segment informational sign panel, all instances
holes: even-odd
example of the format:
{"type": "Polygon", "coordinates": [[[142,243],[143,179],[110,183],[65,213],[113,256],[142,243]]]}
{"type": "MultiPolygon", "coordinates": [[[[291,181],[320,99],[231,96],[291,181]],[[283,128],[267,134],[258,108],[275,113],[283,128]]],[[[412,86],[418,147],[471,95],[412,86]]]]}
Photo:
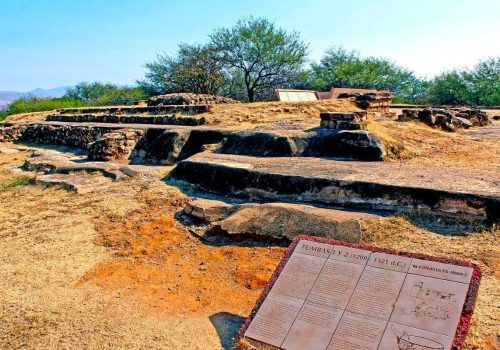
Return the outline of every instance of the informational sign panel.
{"type": "Polygon", "coordinates": [[[279,101],[286,102],[299,102],[314,101],[318,100],[317,96],[315,91],[307,90],[300,90],[280,89],[276,89],[277,96],[279,101]]]}
{"type": "MultiPolygon", "coordinates": [[[[293,243],[289,252],[260,301],[250,321],[245,324],[242,334],[248,340],[288,350],[333,350],[358,349],[369,350],[384,349],[450,350],[457,342],[457,329],[464,313],[466,301],[473,304],[476,296],[480,273],[478,268],[471,264],[442,262],[438,259],[419,255],[382,251],[376,248],[364,248],[339,242],[302,236],[293,243]],[[471,289],[471,280],[476,287],[471,289]]],[[[462,323],[469,320],[463,317],[462,323]]]]}

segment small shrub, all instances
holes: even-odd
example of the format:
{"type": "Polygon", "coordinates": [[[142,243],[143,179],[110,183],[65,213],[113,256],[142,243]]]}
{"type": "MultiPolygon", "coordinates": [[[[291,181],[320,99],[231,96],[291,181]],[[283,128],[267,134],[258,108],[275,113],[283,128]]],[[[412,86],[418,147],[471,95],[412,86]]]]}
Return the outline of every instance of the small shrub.
{"type": "Polygon", "coordinates": [[[35,184],[35,180],[33,178],[23,177],[16,177],[12,179],[10,179],[2,183],[0,183],[0,192],[3,192],[8,191],[14,189],[18,187],[22,187],[35,184]]]}

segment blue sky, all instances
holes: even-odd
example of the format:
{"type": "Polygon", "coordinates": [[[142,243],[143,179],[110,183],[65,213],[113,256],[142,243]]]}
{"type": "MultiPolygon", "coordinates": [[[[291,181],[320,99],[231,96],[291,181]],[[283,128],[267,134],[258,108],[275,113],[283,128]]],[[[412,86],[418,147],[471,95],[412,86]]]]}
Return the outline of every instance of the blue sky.
{"type": "Polygon", "coordinates": [[[337,46],[358,50],[364,56],[383,56],[411,69],[421,76],[432,76],[444,70],[474,65],[481,57],[500,56],[500,0],[360,0],[354,1],[338,0],[162,0],[0,0],[0,90],[27,91],[38,87],[47,88],[70,85],[83,81],[102,81],[120,84],[132,84],[143,76],[145,63],[154,59],[157,53],[174,53],[180,42],[203,42],[215,28],[234,24],[239,19],[248,15],[268,17],[280,26],[300,32],[304,40],[310,43],[311,59],[318,60],[326,47],[337,46]]]}

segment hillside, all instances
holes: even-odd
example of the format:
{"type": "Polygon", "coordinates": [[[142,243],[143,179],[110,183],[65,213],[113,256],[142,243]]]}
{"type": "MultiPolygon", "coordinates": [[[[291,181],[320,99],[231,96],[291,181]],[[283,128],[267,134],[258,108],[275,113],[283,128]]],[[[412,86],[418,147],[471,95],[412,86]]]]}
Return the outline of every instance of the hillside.
{"type": "Polygon", "coordinates": [[[58,88],[44,89],[39,88],[29,91],[25,92],[9,91],[0,91],[0,106],[4,106],[17,99],[24,96],[33,96],[42,98],[53,97],[60,97],[64,95],[69,87],[56,87],[58,88]]]}

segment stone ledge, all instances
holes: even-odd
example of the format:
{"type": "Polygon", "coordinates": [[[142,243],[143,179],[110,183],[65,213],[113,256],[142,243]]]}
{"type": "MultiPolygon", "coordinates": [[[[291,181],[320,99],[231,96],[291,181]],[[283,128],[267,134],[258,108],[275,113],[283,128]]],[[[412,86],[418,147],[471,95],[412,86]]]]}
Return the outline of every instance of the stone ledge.
{"type": "Polygon", "coordinates": [[[374,219],[377,215],[360,212],[346,211],[314,207],[309,205],[285,203],[269,203],[265,204],[251,203],[231,205],[218,201],[203,199],[197,199],[187,204],[184,209],[184,213],[212,224],[211,228],[206,233],[210,235],[221,234],[237,239],[243,239],[249,237],[261,238],[281,241],[293,239],[297,235],[307,233],[315,236],[333,238],[350,242],[359,242],[362,238],[362,233],[360,221],[374,219]]]}
{"type": "Polygon", "coordinates": [[[92,192],[104,190],[110,186],[112,180],[106,177],[98,176],[91,174],[50,174],[48,175],[41,175],[36,178],[36,183],[46,187],[57,186],[61,186],[63,189],[80,194],[84,194],[92,192]]]}
{"type": "Polygon", "coordinates": [[[101,162],[72,162],[68,156],[55,152],[45,152],[35,151],[32,157],[27,159],[22,166],[22,170],[29,171],[42,172],[46,174],[69,174],[78,172],[89,173],[100,173],[105,177],[115,181],[138,176],[143,175],[143,173],[138,172],[125,165],[101,162]]]}
{"type": "Polygon", "coordinates": [[[180,180],[210,192],[247,198],[254,197],[281,201],[314,203],[364,209],[397,210],[414,210],[445,215],[462,215],[488,219],[495,222],[500,221],[500,189],[497,183],[497,170],[494,166],[479,173],[473,168],[434,167],[380,162],[350,162],[309,158],[265,158],[220,154],[204,152],[180,162],[167,178],[174,180],[180,180]]]}
{"type": "Polygon", "coordinates": [[[383,143],[371,133],[360,130],[342,130],[318,129],[310,132],[292,131],[271,132],[267,131],[244,131],[231,133],[219,149],[218,152],[225,154],[249,155],[263,157],[329,157],[373,161],[379,161],[383,159],[386,153],[383,143]]]}

